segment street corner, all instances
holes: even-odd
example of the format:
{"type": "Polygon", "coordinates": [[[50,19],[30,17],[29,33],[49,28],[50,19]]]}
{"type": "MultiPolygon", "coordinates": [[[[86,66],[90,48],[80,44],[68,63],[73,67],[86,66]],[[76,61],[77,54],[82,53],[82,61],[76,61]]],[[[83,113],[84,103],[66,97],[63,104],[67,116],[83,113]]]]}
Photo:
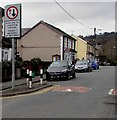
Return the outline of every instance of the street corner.
{"type": "Polygon", "coordinates": [[[42,85],[36,84],[31,87],[33,88],[28,88],[27,86],[23,87],[25,86],[20,86],[15,88],[14,90],[14,92],[11,88],[4,91],[2,91],[2,95],[1,93],[0,98],[9,97],[21,95],[24,95],[32,93],[45,89],[53,86],[52,84],[44,84],[42,85]]]}

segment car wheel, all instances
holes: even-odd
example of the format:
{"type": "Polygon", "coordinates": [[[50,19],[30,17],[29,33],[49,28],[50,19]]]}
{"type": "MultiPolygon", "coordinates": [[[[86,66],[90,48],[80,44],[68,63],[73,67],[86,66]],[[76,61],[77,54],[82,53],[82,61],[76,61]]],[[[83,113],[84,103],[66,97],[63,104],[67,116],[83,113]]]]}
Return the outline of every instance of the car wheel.
{"type": "Polygon", "coordinates": [[[94,70],[97,70],[97,67],[95,67],[94,70]]]}
{"type": "Polygon", "coordinates": [[[47,74],[46,75],[46,80],[49,81],[51,80],[51,76],[47,74]]]}
{"type": "Polygon", "coordinates": [[[76,78],[76,73],[74,71],[73,78],[76,78]]]}
{"type": "Polygon", "coordinates": [[[71,77],[69,72],[66,77],[67,77],[67,78],[69,81],[71,77]]]}
{"type": "Polygon", "coordinates": [[[87,68],[87,72],[91,71],[90,70],[90,68],[87,68]]]}

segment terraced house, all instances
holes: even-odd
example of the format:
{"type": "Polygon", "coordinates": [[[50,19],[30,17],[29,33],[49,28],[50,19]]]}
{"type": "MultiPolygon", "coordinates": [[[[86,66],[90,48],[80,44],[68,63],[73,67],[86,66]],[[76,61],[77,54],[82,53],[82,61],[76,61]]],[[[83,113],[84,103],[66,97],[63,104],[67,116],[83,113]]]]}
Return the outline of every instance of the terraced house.
{"type": "Polygon", "coordinates": [[[99,54],[99,50],[95,47],[97,46],[92,45],[91,43],[87,42],[87,58],[90,59],[98,59],[99,54]]]}
{"type": "Polygon", "coordinates": [[[65,60],[71,60],[71,61],[75,59],[76,52],[75,49],[76,43],[76,39],[73,38],[69,35],[63,31],[58,28],[43,21],[41,21],[38,23],[29,30],[24,34],[23,34],[22,38],[17,41],[17,50],[20,54],[20,55],[23,59],[24,60],[29,60],[35,57],[40,57],[42,61],[53,61],[58,59],[65,60]]]}
{"type": "Polygon", "coordinates": [[[97,46],[92,45],[90,42],[86,41],[83,39],[79,37],[71,35],[73,36],[71,37],[75,37],[73,38],[77,39],[76,44],[76,49],[77,53],[76,58],[80,59],[81,61],[82,58],[87,59],[97,59],[99,55],[99,52],[97,48],[95,47],[97,46]]]}

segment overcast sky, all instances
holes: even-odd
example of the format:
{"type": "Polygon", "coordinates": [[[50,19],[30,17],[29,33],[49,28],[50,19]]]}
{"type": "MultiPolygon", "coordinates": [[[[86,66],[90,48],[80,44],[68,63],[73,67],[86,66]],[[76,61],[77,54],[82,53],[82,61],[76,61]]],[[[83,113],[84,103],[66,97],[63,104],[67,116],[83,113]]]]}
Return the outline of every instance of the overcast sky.
{"type": "Polygon", "coordinates": [[[22,5],[22,27],[26,27],[31,28],[41,20],[42,20],[55,26],[56,27],[57,27],[69,34],[80,35],[93,35],[93,28],[97,28],[97,34],[105,32],[111,32],[115,31],[115,0],[98,0],[98,3],[96,0],[90,1],[92,0],[88,1],[85,0],[81,2],[81,0],[63,0],[56,0],[71,16],[69,16],[66,12],[61,9],[59,5],[56,4],[55,0],[12,0],[4,0],[0,1],[0,7],[3,7],[4,9],[5,5],[7,5],[17,3],[21,3],[22,5]],[[74,17],[75,19],[75,20],[73,19],[74,17]]]}

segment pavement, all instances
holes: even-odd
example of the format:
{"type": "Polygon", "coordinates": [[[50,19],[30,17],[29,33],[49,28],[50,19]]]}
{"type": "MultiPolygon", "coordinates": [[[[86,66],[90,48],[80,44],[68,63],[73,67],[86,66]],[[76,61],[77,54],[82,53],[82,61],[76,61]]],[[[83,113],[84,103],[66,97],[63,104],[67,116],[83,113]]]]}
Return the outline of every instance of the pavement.
{"type": "Polygon", "coordinates": [[[32,88],[30,88],[28,87],[26,82],[26,78],[19,79],[15,80],[14,84],[15,83],[14,91],[12,88],[12,81],[5,82],[0,84],[0,97],[5,97],[18,95],[31,93],[45,88],[50,87],[53,85],[51,84],[50,84],[44,79],[41,85],[39,76],[36,76],[36,77],[32,79],[32,88]]]}

